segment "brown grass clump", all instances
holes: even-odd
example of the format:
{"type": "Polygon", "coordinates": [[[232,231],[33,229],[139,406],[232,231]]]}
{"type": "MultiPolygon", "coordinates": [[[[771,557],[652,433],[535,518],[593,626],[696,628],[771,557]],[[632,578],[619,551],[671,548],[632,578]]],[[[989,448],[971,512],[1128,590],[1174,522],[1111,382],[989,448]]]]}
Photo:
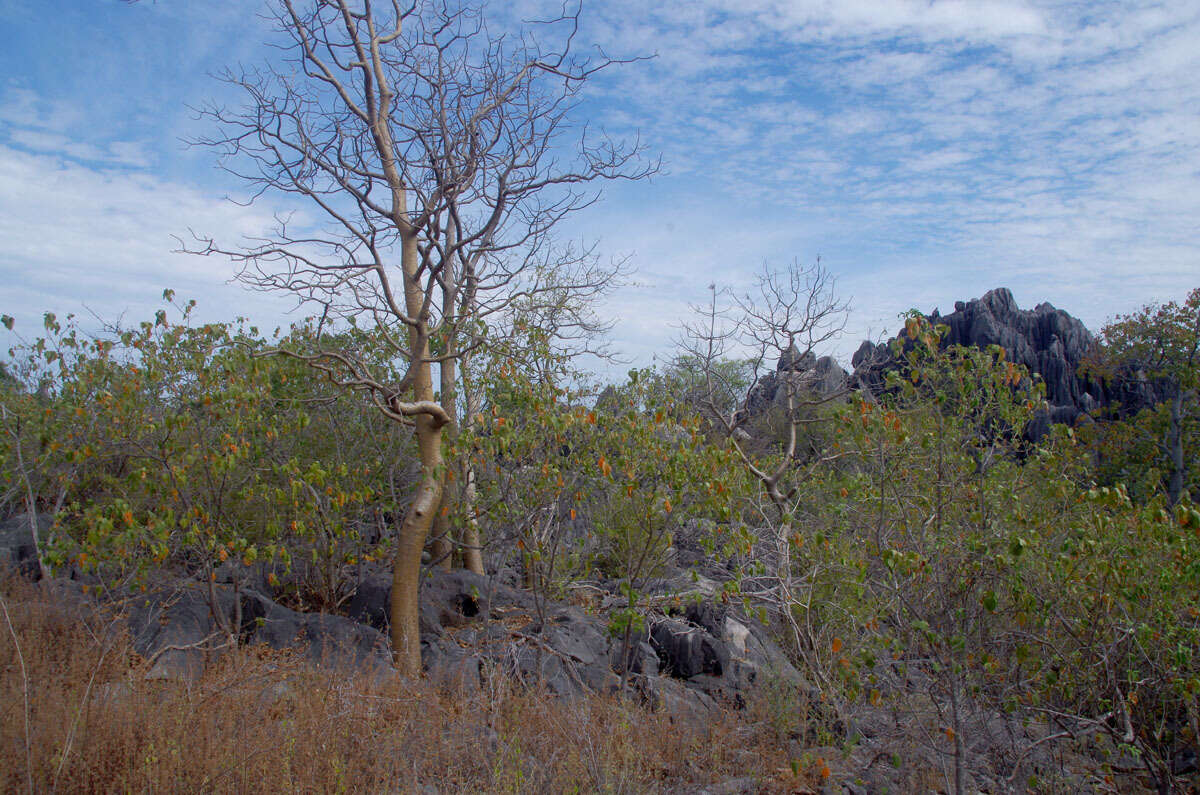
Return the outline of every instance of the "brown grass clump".
{"type": "Polygon", "coordinates": [[[761,792],[802,792],[819,783],[819,772],[799,769],[788,757],[785,737],[766,721],[731,712],[687,726],[626,699],[602,696],[573,700],[551,699],[502,677],[490,677],[482,693],[458,694],[390,676],[380,679],[307,665],[293,655],[247,648],[226,656],[191,684],[145,679],[148,664],[131,651],[127,637],[99,613],[80,617],[79,608],[65,609],[28,584],[10,583],[0,589],[4,609],[0,621],[0,790],[18,791],[260,791],[264,786],[296,792],[692,792],[719,781],[750,778],[761,792]]]}

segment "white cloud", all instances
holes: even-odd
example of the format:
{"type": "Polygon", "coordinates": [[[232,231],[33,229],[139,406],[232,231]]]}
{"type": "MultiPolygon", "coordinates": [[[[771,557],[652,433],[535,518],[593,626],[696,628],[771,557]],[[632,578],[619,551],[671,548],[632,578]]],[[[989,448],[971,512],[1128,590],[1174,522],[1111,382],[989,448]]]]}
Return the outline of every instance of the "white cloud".
{"type": "MultiPolygon", "coordinates": [[[[858,307],[841,352],[846,358],[869,328],[895,327],[895,314],[911,306],[943,309],[999,285],[1009,286],[1023,305],[1049,300],[1096,326],[1112,313],[1179,295],[1197,284],[1200,191],[1200,2],[1133,3],[1122,0],[705,0],[651,9],[636,0],[608,0],[587,6],[579,42],[599,41],[616,55],[659,53],[656,59],[604,73],[583,109],[594,123],[618,134],[639,129],[651,148],[664,154],[669,175],[650,183],[616,187],[609,202],[571,225],[569,235],[602,239],[604,253],[635,253],[643,284],[623,291],[607,307],[617,320],[617,343],[641,361],[668,346],[672,325],[710,281],[742,283],[764,259],[778,265],[823,254],[858,307]]],[[[228,263],[172,256],[170,235],[191,225],[213,232],[257,230],[269,222],[264,212],[233,207],[150,171],[165,165],[151,138],[173,139],[178,115],[141,135],[87,129],[90,120],[71,97],[46,97],[13,82],[0,110],[0,232],[9,244],[0,259],[10,298],[31,310],[85,299],[113,307],[150,305],[164,286],[190,285],[218,303],[251,307],[253,299],[221,283],[233,272],[228,263]]],[[[196,34],[181,46],[181,59],[228,46],[231,60],[254,54],[262,24],[239,33],[234,25],[195,26],[199,6],[162,3],[162,11],[196,34]]],[[[562,8],[556,0],[520,0],[510,14],[525,19],[562,8]]],[[[223,20],[236,19],[235,5],[226,4],[223,20]]]]}
{"type": "Polygon", "coordinates": [[[92,167],[55,156],[32,154],[0,145],[0,238],[6,242],[0,257],[0,278],[5,286],[1,309],[17,318],[19,331],[28,337],[40,330],[40,314],[45,311],[82,313],[87,308],[109,321],[123,314],[136,321],[152,316],[164,288],[174,287],[181,298],[197,298],[202,316],[230,318],[234,313],[249,313],[266,323],[278,322],[289,305],[228,283],[235,273],[230,261],[171,253],[179,246],[172,235],[187,236],[189,227],[230,237],[260,233],[272,220],[265,211],[242,208],[144,173],[92,167]]]}

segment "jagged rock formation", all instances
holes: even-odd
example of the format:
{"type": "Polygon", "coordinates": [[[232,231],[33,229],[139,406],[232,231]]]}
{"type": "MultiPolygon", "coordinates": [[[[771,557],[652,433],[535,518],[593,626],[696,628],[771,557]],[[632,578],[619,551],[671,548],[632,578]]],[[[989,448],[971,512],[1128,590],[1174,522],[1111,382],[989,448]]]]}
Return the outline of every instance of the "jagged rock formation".
{"type": "MultiPolygon", "coordinates": [[[[605,617],[587,613],[577,606],[547,601],[539,611],[534,595],[469,571],[435,572],[423,582],[421,597],[422,659],[430,679],[451,686],[478,690],[491,671],[503,671],[563,696],[616,691],[627,664],[632,688],[650,703],[682,716],[700,716],[724,703],[740,703],[762,676],[782,678],[800,687],[804,680],[759,625],[741,620],[728,608],[696,604],[649,619],[649,632],[632,644],[627,656],[622,641],[610,635],[605,617]]],[[[390,576],[381,573],[364,579],[346,611],[350,617],[382,629],[386,627],[390,592],[390,576]]]]}
{"type": "MultiPolygon", "coordinates": [[[[928,317],[932,322],[949,328],[943,344],[985,347],[994,344],[1001,346],[1010,360],[1022,365],[1044,382],[1048,409],[1040,414],[1026,431],[1028,438],[1038,438],[1045,434],[1052,423],[1076,424],[1106,408],[1116,407],[1121,415],[1130,415],[1161,400],[1156,385],[1134,379],[1118,379],[1110,385],[1080,372],[1081,366],[1097,340],[1078,319],[1044,301],[1031,310],[1020,310],[1008,288],[997,288],[974,300],[956,303],[954,312],[943,316],[935,309],[928,317]]],[[[898,365],[888,343],[876,345],[866,341],[854,355],[852,383],[876,394],[883,388],[884,374],[898,365]]],[[[902,330],[897,339],[906,340],[906,332],[902,330]]]]}
{"type": "MultiPolygon", "coordinates": [[[[1080,367],[1096,340],[1079,319],[1045,302],[1030,310],[1020,310],[1008,288],[997,288],[974,300],[956,303],[954,312],[943,316],[935,309],[928,317],[929,321],[949,327],[944,344],[985,348],[993,344],[1002,347],[1010,360],[1025,367],[1045,383],[1049,422],[1075,422],[1081,415],[1091,413],[1106,402],[1103,384],[1079,373],[1080,367]]],[[[874,390],[882,386],[882,374],[897,365],[888,344],[873,345],[865,341],[851,360],[858,380],[874,390]]],[[[907,334],[902,330],[898,338],[905,339],[907,334]]]]}
{"type": "MultiPolygon", "coordinates": [[[[1131,379],[1120,379],[1112,386],[1080,372],[1081,365],[1095,344],[1095,338],[1079,319],[1045,301],[1031,310],[1020,309],[1008,288],[996,288],[977,299],[955,303],[954,311],[944,316],[936,309],[928,315],[929,321],[949,327],[943,344],[985,348],[993,344],[1001,346],[1010,360],[1025,367],[1045,383],[1047,406],[1026,432],[1032,438],[1043,436],[1052,423],[1074,424],[1104,408],[1117,405],[1124,416],[1158,401],[1154,385],[1131,379]]],[[[748,397],[745,410],[752,417],[785,403],[787,390],[780,387],[789,382],[797,387],[801,395],[822,399],[851,388],[878,394],[884,389],[886,373],[900,366],[889,342],[877,344],[865,340],[852,357],[853,372],[849,374],[829,357],[816,358],[811,352],[800,353],[794,346],[782,355],[775,371],[762,378],[748,397]]],[[[902,330],[897,339],[907,342],[907,333],[902,330]]]]}
{"type": "Polygon", "coordinates": [[[796,395],[805,400],[820,400],[835,396],[845,391],[849,382],[849,374],[830,356],[817,357],[810,351],[801,353],[794,343],[780,357],[776,370],[760,379],[748,396],[745,411],[750,416],[760,415],[774,406],[785,408],[790,384],[796,395]]]}

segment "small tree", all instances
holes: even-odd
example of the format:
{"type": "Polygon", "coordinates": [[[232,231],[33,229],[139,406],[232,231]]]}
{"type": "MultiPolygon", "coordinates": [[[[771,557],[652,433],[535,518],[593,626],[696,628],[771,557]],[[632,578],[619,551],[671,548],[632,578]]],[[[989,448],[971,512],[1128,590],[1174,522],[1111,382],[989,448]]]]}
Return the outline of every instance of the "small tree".
{"type": "Polygon", "coordinates": [[[386,417],[415,428],[423,475],[398,532],[391,605],[393,651],[397,665],[409,675],[420,672],[417,596],[422,552],[444,494],[443,434],[457,422],[456,367],[480,342],[479,327],[518,300],[527,305],[566,289],[592,289],[613,276],[587,253],[554,248],[550,235],[557,222],[597,200],[589,185],[599,180],[642,177],[655,167],[638,165],[638,148],[582,134],[569,152],[570,115],[588,78],[616,62],[602,55],[592,61],[571,54],[578,18],[569,12],[538,26],[559,41],[547,46],[529,31],[510,37],[490,30],[480,8],[458,3],[336,0],[308,3],[280,0],[273,6],[287,56],[286,67],[228,73],[226,81],[244,90],[249,104],[240,112],[214,106],[201,111],[221,132],[199,142],[218,149],[225,167],[251,185],[254,198],[267,192],[300,197],[320,216],[310,224],[283,218],[269,239],[230,249],[202,237],[198,253],[223,253],[242,263],[241,279],[256,288],[287,291],[320,307],[328,319],[369,324],[388,341],[404,372],[397,381],[384,378],[352,351],[321,344],[279,352],[304,360],[343,387],[363,393],[386,417]],[[434,365],[440,367],[440,393],[435,382],[434,365]]]}
{"type": "Polygon", "coordinates": [[[1165,470],[1164,484],[1168,502],[1173,507],[1183,495],[1194,457],[1187,449],[1188,428],[1200,418],[1200,288],[1195,288],[1182,303],[1151,304],[1111,322],[1100,333],[1101,345],[1086,366],[1103,377],[1120,392],[1150,394],[1157,403],[1155,411],[1162,415],[1157,425],[1162,429],[1154,442],[1165,470]]]}
{"type": "Polygon", "coordinates": [[[706,416],[726,435],[742,466],[759,485],[763,504],[756,510],[766,526],[754,564],[762,584],[753,595],[776,607],[781,618],[788,624],[798,652],[804,656],[815,674],[821,674],[812,654],[818,645],[807,617],[809,601],[802,581],[793,573],[793,552],[803,541],[798,532],[797,516],[804,498],[804,486],[817,467],[838,454],[828,449],[803,460],[796,455],[806,427],[817,421],[811,414],[822,405],[844,397],[844,390],[825,395],[809,389],[789,372],[770,373],[771,366],[780,359],[806,356],[841,333],[849,304],[837,298],[833,275],[819,263],[810,267],[794,264],[782,273],[763,268],[754,293],[739,297],[715,288],[708,307],[696,307],[697,321],[685,325],[681,344],[684,359],[699,370],[698,400],[706,416]],[[761,449],[746,428],[755,419],[749,403],[767,377],[777,378],[782,392],[783,436],[780,449],[761,449]],[[729,359],[735,356],[749,357],[747,367],[730,366],[729,359]],[[718,305],[725,297],[727,306],[718,305]]]}

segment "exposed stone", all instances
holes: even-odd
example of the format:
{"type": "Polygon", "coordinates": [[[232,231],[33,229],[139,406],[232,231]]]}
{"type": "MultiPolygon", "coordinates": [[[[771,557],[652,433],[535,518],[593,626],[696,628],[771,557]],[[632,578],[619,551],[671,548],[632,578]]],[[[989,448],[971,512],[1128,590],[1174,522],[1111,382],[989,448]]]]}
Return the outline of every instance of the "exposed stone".
{"type": "Polygon", "coordinates": [[[786,409],[789,392],[801,401],[824,400],[835,396],[844,391],[849,383],[847,372],[830,356],[817,358],[810,350],[801,355],[794,344],[781,355],[775,371],[768,373],[762,377],[748,395],[744,411],[751,416],[759,415],[774,407],[786,409]]]}
{"type": "MultiPolygon", "coordinates": [[[[1102,407],[1120,403],[1125,412],[1133,412],[1155,401],[1151,386],[1125,380],[1118,386],[1108,386],[1080,372],[1081,366],[1095,343],[1095,338],[1078,319],[1044,301],[1031,310],[1020,309],[1008,288],[996,288],[976,300],[955,302],[955,311],[942,317],[935,309],[928,317],[930,321],[949,328],[942,344],[986,348],[992,344],[1003,348],[1008,359],[1025,367],[1044,382],[1048,409],[1037,417],[1025,433],[1031,438],[1039,438],[1055,423],[1073,424],[1102,407]]],[[[860,346],[851,361],[855,371],[851,379],[855,386],[877,395],[884,389],[884,374],[899,366],[889,344],[876,345],[868,341],[860,346]]],[[[897,339],[908,345],[907,333],[902,329],[897,339]]]]}
{"type": "Polygon", "coordinates": [[[380,671],[389,669],[391,664],[387,640],[380,632],[366,625],[335,615],[316,613],[300,613],[277,604],[265,596],[253,591],[245,591],[242,596],[242,624],[244,641],[251,644],[262,643],[277,649],[292,648],[301,651],[310,662],[316,665],[328,665],[350,663],[361,668],[380,671]]]}
{"type": "MultiPolygon", "coordinates": [[[[35,581],[40,579],[41,573],[38,561],[38,550],[34,539],[33,530],[28,513],[20,513],[0,523],[0,569],[11,568],[22,576],[35,581]]],[[[34,523],[37,527],[38,539],[44,544],[53,522],[51,515],[35,514],[34,523]]]]}
{"type": "Polygon", "coordinates": [[[135,652],[154,662],[146,678],[189,681],[200,677],[207,662],[223,654],[240,635],[241,628],[236,624],[237,602],[232,588],[218,585],[210,587],[191,581],[183,581],[171,587],[158,587],[130,599],[122,607],[135,652]]]}

